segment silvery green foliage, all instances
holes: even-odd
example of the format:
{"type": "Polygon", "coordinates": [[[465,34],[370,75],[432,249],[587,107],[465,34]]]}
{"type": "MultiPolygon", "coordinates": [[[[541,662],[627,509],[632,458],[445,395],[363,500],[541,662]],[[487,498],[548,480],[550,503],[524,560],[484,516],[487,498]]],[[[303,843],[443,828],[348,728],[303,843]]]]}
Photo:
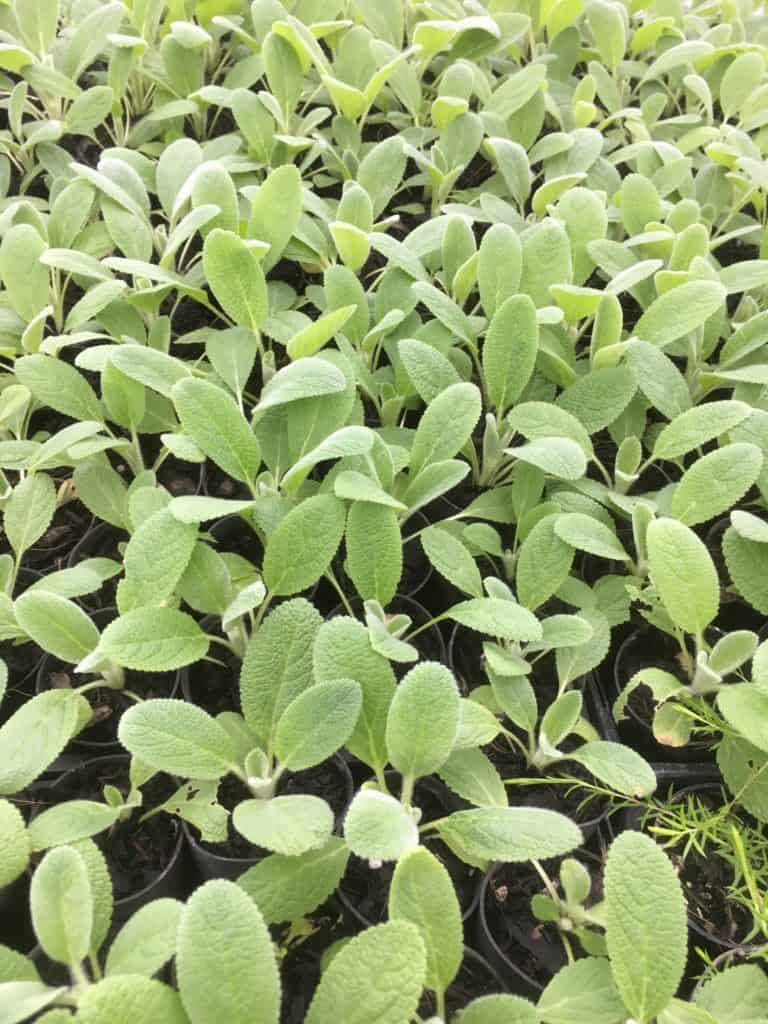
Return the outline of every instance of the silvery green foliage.
{"type": "Polygon", "coordinates": [[[502,993],[472,1000],[450,1024],[724,1024],[758,1017],[768,999],[759,967],[745,964],[709,976],[689,1002],[678,997],[685,951],[683,899],[667,858],[645,835],[619,835],[608,856],[604,902],[589,899],[576,821],[541,806],[521,779],[579,788],[585,797],[665,805],[651,763],[593,712],[597,676],[610,681],[616,724],[651,701],[645,751],[709,743],[735,805],[768,822],[768,657],[757,617],[768,614],[768,341],[765,136],[768,96],[765,17],[757,4],[640,7],[611,0],[547,4],[389,0],[8,0],[0,6],[0,543],[0,883],[31,873],[30,918],[43,953],[68,971],[72,985],[48,986],[31,960],[0,947],[0,1017],[8,1024],[278,1022],[283,971],[350,867],[391,873],[387,920],[324,952],[320,982],[304,1008],[308,1024],[447,1022],[466,938],[444,851],[470,869],[559,858],[533,908],[545,930],[584,951],[531,1001],[502,993]],[[113,934],[107,836],[159,815],[180,819],[193,838],[223,851],[232,835],[258,858],[238,879],[201,885],[186,901],[152,900],[113,934]],[[112,785],[28,813],[29,793],[103,729],[130,759],[125,792],[112,785]],[[641,617],[650,633],[648,664],[614,680],[617,637],[641,617]],[[322,780],[352,764],[355,792],[334,798],[322,780]],[[174,778],[164,798],[150,799],[154,779],[174,778]],[[176,957],[174,987],[157,978],[176,957]]]}

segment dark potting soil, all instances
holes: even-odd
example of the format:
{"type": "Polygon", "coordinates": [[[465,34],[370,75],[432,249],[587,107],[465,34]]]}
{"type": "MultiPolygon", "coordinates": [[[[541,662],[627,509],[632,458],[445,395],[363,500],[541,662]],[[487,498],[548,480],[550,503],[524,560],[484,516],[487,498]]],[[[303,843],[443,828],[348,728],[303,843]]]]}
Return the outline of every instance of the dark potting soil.
{"type": "MultiPolygon", "coordinates": [[[[349,780],[335,760],[331,759],[318,766],[299,772],[285,774],[278,785],[278,796],[311,795],[319,797],[329,803],[337,823],[341,819],[351,799],[349,780]]],[[[228,839],[223,843],[211,843],[201,840],[196,829],[189,828],[201,848],[219,857],[239,859],[254,859],[267,855],[268,851],[253,845],[235,829],[230,815],[228,822],[228,839]]],[[[252,799],[252,795],[245,784],[230,772],[221,782],[218,791],[218,802],[231,813],[238,804],[247,799],[252,799]]]]}
{"type": "MultiPolygon", "coordinates": [[[[489,880],[485,892],[484,906],[486,923],[491,936],[501,952],[511,963],[543,988],[566,961],[566,955],[562,944],[552,925],[545,925],[537,919],[530,908],[533,895],[546,892],[542,880],[530,864],[504,864],[489,880]]],[[[556,873],[557,862],[545,863],[545,868],[551,876],[556,873]]]]}
{"type": "Polygon", "coordinates": [[[15,689],[22,693],[29,695],[34,691],[34,675],[41,658],[41,651],[35,644],[26,642],[20,643],[3,643],[2,658],[8,670],[8,690],[15,689]]]}
{"type": "MultiPolygon", "coordinates": [[[[87,691],[84,695],[92,709],[92,716],[89,723],[72,742],[76,745],[89,744],[112,744],[117,742],[117,731],[122,714],[136,702],[122,691],[104,687],[87,691]]],[[[156,673],[129,672],[125,673],[125,689],[135,693],[143,699],[171,697],[177,684],[177,675],[173,672],[156,673]]],[[[46,689],[59,689],[82,685],[96,678],[92,676],[73,676],[71,666],[49,656],[42,667],[40,683],[41,692],[46,689]]]]}
{"type": "MultiPolygon", "coordinates": [[[[154,882],[169,865],[176,849],[181,826],[178,819],[162,812],[140,823],[141,815],[164,802],[178,788],[173,780],[164,775],[156,775],[141,787],[143,798],[142,808],[134,810],[126,821],[117,823],[109,830],[93,837],[106,858],[113,884],[115,901],[138,893],[154,882]]],[[[121,757],[91,761],[67,773],[41,793],[50,806],[72,799],[83,799],[103,802],[103,790],[106,785],[115,786],[126,799],[130,790],[128,759],[121,757]]]]}
{"type": "MultiPolygon", "coordinates": [[[[321,959],[326,950],[335,942],[349,936],[349,931],[343,925],[342,918],[332,900],[312,914],[309,923],[312,933],[290,943],[280,964],[282,988],[281,1024],[304,1024],[306,1014],[321,976],[321,959]]],[[[281,939],[285,937],[288,929],[281,929],[281,939]]]]}
{"type": "Polygon", "coordinates": [[[229,477],[214,463],[209,460],[205,464],[202,482],[204,493],[211,497],[230,499],[237,499],[247,494],[247,489],[241,484],[229,477]]]}
{"type": "Polygon", "coordinates": [[[679,876],[686,896],[689,917],[696,925],[716,942],[726,944],[739,944],[743,942],[753,926],[753,919],[746,907],[728,897],[728,888],[734,881],[733,868],[717,855],[703,856],[692,848],[683,861],[679,861],[679,876]]]}
{"type": "MultiPolygon", "coordinates": [[[[478,954],[470,949],[465,949],[465,954],[457,976],[448,988],[445,995],[446,1010],[449,1018],[463,1009],[472,1001],[483,996],[500,993],[503,984],[489,964],[478,954]]],[[[419,1006],[419,1012],[422,1018],[435,1014],[437,1010],[432,992],[425,992],[419,1006]]]]}
{"type": "Polygon", "coordinates": [[[217,660],[213,661],[205,659],[184,670],[181,685],[184,698],[214,716],[224,711],[240,711],[239,683],[241,667],[241,661],[232,653],[217,646],[217,660]]]}
{"type": "Polygon", "coordinates": [[[48,529],[30,550],[24,554],[24,565],[35,568],[63,568],[68,555],[86,531],[90,522],[90,513],[86,512],[79,503],[71,502],[57,510],[54,520],[48,529]]]}
{"type": "Polygon", "coordinates": [[[232,515],[220,520],[211,527],[210,532],[215,539],[217,550],[221,552],[230,552],[238,555],[257,566],[261,564],[263,553],[263,546],[258,536],[244,517],[237,515],[232,515]]]}

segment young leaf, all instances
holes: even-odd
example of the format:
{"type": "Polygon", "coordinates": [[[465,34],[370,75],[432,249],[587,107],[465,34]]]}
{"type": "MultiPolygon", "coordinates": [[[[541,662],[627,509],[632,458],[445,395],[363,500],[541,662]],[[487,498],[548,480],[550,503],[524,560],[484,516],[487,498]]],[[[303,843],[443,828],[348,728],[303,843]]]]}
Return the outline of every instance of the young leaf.
{"type": "Polygon", "coordinates": [[[450,843],[454,842],[469,856],[484,861],[516,862],[560,856],[576,848],[583,841],[580,829],[566,817],[555,812],[538,808],[514,807],[494,807],[459,811],[442,820],[437,827],[438,834],[450,843]]]}
{"type": "MultiPolygon", "coordinates": [[[[51,1014],[57,1011],[51,1011],[40,1017],[35,1017],[67,991],[66,987],[53,988],[37,980],[11,981],[0,984],[0,1004],[3,1008],[4,1018],[7,1024],[15,1024],[32,1019],[51,1024],[51,1014]]],[[[0,44],[0,63],[2,65],[4,44],[0,44]]],[[[52,1024],[62,1024],[59,1017],[52,1024]]]]}
{"type": "Polygon", "coordinates": [[[287,164],[272,170],[260,186],[253,197],[247,237],[258,239],[269,244],[269,248],[263,260],[264,272],[269,271],[279,260],[298,225],[302,207],[302,184],[300,172],[294,164],[287,164]]]}
{"type": "Polygon", "coordinates": [[[556,517],[554,529],[557,536],[571,546],[603,558],[625,561],[629,560],[629,556],[616,536],[605,524],[583,513],[570,513],[556,517]]]}
{"type": "Polygon", "coordinates": [[[768,980],[759,966],[750,964],[742,964],[713,975],[703,984],[696,998],[696,1005],[711,1014],[718,1021],[722,1020],[726,1024],[747,1024],[751,1021],[760,1024],[760,1019],[764,1014],[764,1008],[768,1003],[768,980]]]}
{"type": "Polygon", "coordinates": [[[98,649],[100,654],[126,668],[147,672],[169,671],[202,659],[208,651],[209,639],[191,616],[171,608],[141,608],[127,612],[111,622],[102,633],[98,649]]]}
{"type": "Polygon", "coordinates": [[[683,412],[658,433],[654,446],[653,453],[655,458],[670,459],[678,458],[690,451],[726,433],[749,417],[752,410],[746,403],[735,401],[719,401],[705,403],[683,412]]]}
{"type": "Polygon", "coordinates": [[[329,361],[321,357],[306,357],[281,368],[263,388],[257,409],[261,411],[307,398],[315,398],[338,393],[344,391],[348,385],[342,371],[329,361]]]}
{"type": "Polygon", "coordinates": [[[397,863],[389,890],[388,907],[390,920],[405,920],[417,927],[425,947],[427,958],[426,987],[437,992],[444,992],[456,977],[463,958],[463,933],[460,908],[449,872],[430,851],[422,846],[407,852],[397,863]]]}
{"type": "Polygon", "coordinates": [[[124,553],[125,574],[129,587],[131,607],[136,608],[161,604],[173,594],[191,558],[197,538],[196,525],[183,523],[167,509],[162,509],[144,520],[130,539],[124,553]]]}
{"type": "Polygon", "coordinates": [[[206,237],[203,250],[203,266],[207,280],[216,299],[222,308],[237,325],[248,327],[255,332],[259,330],[268,315],[268,298],[264,274],[258,258],[245,242],[232,231],[214,227],[206,237]]]}
{"type": "Polygon", "coordinates": [[[66,843],[74,843],[92,836],[111,827],[115,822],[119,813],[118,809],[96,801],[74,799],[48,808],[36,816],[28,827],[29,839],[34,850],[40,850],[66,843]]]}
{"type": "Polygon", "coordinates": [[[110,363],[128,378],[144,385],[170,399],[174,385],[190,376],[190,370],[182,361],[162,351],[138,344],[127,344],[116,348],[110,355],[110,363]]]}
{"type": "Polygon", "coordinates": [[[672,420],[691,408],[690,391],[685,379],[673,362],[656,346],[636,339],[626,350],[626,361],[633,373],[638,387],[652,405],[668,419],[672,420]]]}
{"type": "Polygon", "coordinates": [[[316,582],[329,566],[341,542],[345,528],[346,516],[344,504],[332,495],[320,494],[307,499],[289,512],[268,538],[263,563],[263,575],[269,591],[277,595],[288,596],[306,589],[316,582]]]}
{"type": "Polygon", "coordinates": [[[700,635],[717,614],[720,598],[717,574],[713,561],[704,543],[686,526],[671,519],[664,518],[651,522],[647,531],[648,558],[651,578],[671,619],[681,630],[700,635]]]}
{"type": "Polygon", "coordinates": [[[121,718],[119,729],[119,740],[132,755],[156,770],[198,780],[217,779],[225,775],[236,761],[236,752],[231,738],[219,723],[200,708],[184,701],[171,699],[153,699],[129,708],[121,718]]]}
{"type": "Polygon", "coordinates": [[[528,383],[536,363],[539,333],[535,306],[528,296],[516,295],[505,299],[495,312],[490,323],[482,350],[482,364],[488,398],[498,417],[502,417],[508,408],[517,401],[528,383]]]}
{"type": "Polygon", "coordinates": [[[635,328],[635,333],[640,339],[662,348],[683,337],[704,324],[708,318],[719,310],[725,301],[726,289],[720,284],[712,281],[698,280],[687,282],[659,296],[642,315],[635,328]]]}
{"type": "Polygon", "coordinates": [[[606,940],[614,979],[627,1009],[640,1024],[647,1024],[664,1009],[676,992],[683,975],[687,953],[687,926],[685,900],[673,864],[652,839],[642,833],[626,831],[611,844],[605,870],[606,940]]]}
{"type": "Polygon", "coordinates": [[[763,454],[757,446],[749,443],[734,443],[722,447],[699,458],[684,474],[678,483],[672,498],[671,514],[685,524],[691,526],[707,521],[726,512],[734,506],[756,482],[763,466],[763,454]]]}
{"type": "Polygon", "coordinates": [[[414,438],[411,451],[410,470],[412,478],[428,465],[452,458],[469,439],[480,417],[482,404],[479,389],[472,383],[460,383],[447,387],[428,406],[421,419],[414,438]]]}
{"type": "Polygon", "coordinates": [[[261,458],[259,445],[253,432],[233,398],[220,388],[208,382],[193,378],[188,378],[173,386],[172,397],[184,430],[205,454],[209,456],[227,474],[249,485],[253,483],[259,468],[261,458]]]}
{"type": "Polygon", "coordinates": [[[280,982],[271,939],[262,915],[248,895],[232,882],[218,879],[206,883],[195,891],[183,909],[179,926],[176,965],[180,995],[191,1024],[208,1024],[216,1020],[233,1024],[277,1024],[280,1011],[280,982]]]}
{"type": "Polygon", "coordinates": [[[461,590],[477,598],[482,598],[483,594],[482,579],[476,563],[467,547],[449,531],[438,525],[432,525],[421,533],[420,540],[425,553],[438,572],[461,590]]]}
{"type": "Polygon", "coordinates": [[[46,247],[38,231],[31,224],[17,223],[7,228],[0,245],[0,275],[13,308],[21,318],[28,322],[34,319],[49,302],[49,270],[39,259],[46,247]]]}
{"type": "Polygon", "coordinates": [[[538,1002],[538,1010],[544,1024],[617,1024],[626,1018],[626,1011],[613,978],[609,962],[605,958],[589,957],[563,967],[546,986],[538,1002]]]}
{"type": "Polygon", "coordinates": [[[348,1024],[401,1024],[412,1019],[420,999],[426,975],[426,956],[423,942],[416,927],[405,921],[392,921],[365,930],[347,943],[335,956],[322,976],[306,1017],[305,1024],[336,1024],[341,1020],[348,1024]]]}
{"type": "Polygon", "coordinates": [[[152,977],[175,955],[177,947],[177,932],[183,906],[178,900],[167,898],[158,898],[140,907],[121,928],[111,945],[106,961],[105,974],[111,976],[130,974],[152,977]]]}
{"type": "Polygon", "coordinates": [[[357,721],[362,706],[362,690],[356,681],[340,679],[323,683],[318,683],[298,695],[285,710],[278,723],[275,735],[275,753],[280,763],[292,771],[300,771],[321,763],[328,758],[346,742],[357,721]]]}
{"type": "Polygon", "coordinates": [[[594,369],[567,387],[557,399],[557,406],[573,415],[586,429],[589,435],[594,435],[615,421],[628,406],[634,395],[637,387],[633,373],[626,365],[608,368],[594,369]]]}
{"type": "Polygon", "coordinates": [[[6,536],[18,559],[45,534],[52,521],[56,508],[56,490],[51,478],[43,473],[35,473],[27,476],[14,487],[5,505],[3,523],[6,536]]]}
{"type": "Polygon", "coordinates": [[[422,400],[429,404],[445,389],[460,382],[459,374],[450,360],[436,348],[426,342],[415,339],[404,339],[397,344],[399,354],[409,378],[422,400]]]}
{"type": "Polygon", "coordinates": [[[459,693],[454,677],[448,669],[438,663],[424,662],[409,671],[398,686],[392,701],[387,719],[386,738],[390,762],[404,776],[412,779],[435,772],[447,759],[454,745],[458,730],[460,711],[459,693]]]}
{"type": "Polygon", "coordinates": [[[50,690],[27,700],[0,728],[0,795],[13,795],[32,783],[59,755],[72,737],[90,717],[91,709],[85,698],[71,690],[50,690]]]}
{"type": "Polygon", "coordinates": [[[298,597],[281,605],[269,614],[250,640],[243,662],[240,678],[241,703],[246,721],[265,750],[272,751],[277,724],[286,709],[296,697],[312,684],[312,648],[322,621],[320,615],[310,603],[298,597]]]}
{"type": "Polygon", "coordinates": [[[418,828],[411,811],[393,796],[374,789],[362,789],[355,796],[344,819],[344,836],[349,849],[359,857],[370,860],[387,861],[397,860],[407,851],[417,846],[419,842],[418,828]]]}
{"type": "Polygon", "coordinates": [[[290,358],[295,359],[312,356],[317,352],[340,331],[356,310],[356,306],[343,306],[313,322],[293,336],[287,346],[287,351],[290,358]]]}
{"type": "Polygon", "coordinates": [[[502,994],[480,996],[468,1004],[462,1015],[462,1024],[539,1024],[540,1019],[535,1006],[522,997],[502,994]]]}
{"type": "Polygon", "coordinates": [[[542,634],[542,626],[530,611],[513,601],[500,598],[487,597],[470,599],[452,607],[445,615],[469,628],[490,636],[521,642],[541,640],[542,634]]]}
{"type": "Polygon", "coordinates": [[[570,760],[575,760],[608,786],[620,793],[639,798],[645,798],[655,791],[657,783],[656,776],[650,765],[632,748],[609,741],[596,740],[584,744],[568,756],[570,760]]]}
{"type": "Polygon", "coordinates": [[[751,682],[726,686],[717,694],[717,706],[728,723],[735,729],[737,733],[759,750],[768,751],[768,721],[765,716],[768,706],[768,695],[751,682]]]}
{"type": "Polygon", "coordinates": [[[31,846],[24,819],[20,812],[10,801],[4,799],[0,801],[0,885],[4,887],[10,884],[26,870],[30,858],[31,846]]]}
{"type": "Polygon", "coordinates": [[[99,1024],[107,1019],[112,1024],[150,1024],[162,1020],[164,1024],[188,1024],[178,993],[165,984],[157,980],[133,974],[106,978],[88,988],[78,1003],[78,1024],[99,1024]]]}
{"type": "Polygon", "coordinates": [[[253,844],[283,855],[296,856],[325,845],[333,830],[333,813],[329,805],[319,797],[302,794],[272,798],[242,800],[235,808],[232,818],[234,827],[253,844]]]}
{"type": "Polygon", "coordinates": [[[79,853],[71,847],[63,846],[47,852],[33,876],[30,891],[30,907],[35,933],[44,951],[52,960],[77,968],[89,952],[93,917],[93,901],[85,864],[79,853]]]}
{"type": "Polygon", "coordinates": [[[522,251],[518,234],[508,224],[498,223],[491,226],[485,234],[480,244],[477,273],[481,303],[487,317],[492,318],[497,310],[505,300],[517,293],[522,267],[522,251]]]}
{"type": "Polygon", "coordinates": [[[757,610],[763,614],[768,614],[768,545],[741,537],[733,527],[729,527],[724,534],[722,548],[729,574],[733,583],[743,597],[757,610]]]}
{"type": "Polygon", "coordinates": [[[346,570],[362,600],[376,600],[385,608],[394,597],[402,574],[403,563],[402,540],[396,513],[393,509],[380,504],[360,501],[350,505],[346,528],[346,570]]]}
{"type": "Polygon", "coordinates": [[[311,913],[335,891],[347,867],[350,852],[343,839],[332,837],[321,848],[308,851],[298,856],[272,854],[262,859],[238,878],[237,883],[253,900],[259,908],[267,924],[295,921],[311,913]]]}
{"type": "MultiPolygon", "coordinates": [[[[363,696],[362,709],[355,728],[346,743],[350,752],[372,768],[383,770],[388,760],[385,735],[387,716],[396,685],[394,673],[388,660],[372,649],[368,631],[361,623],[349,617],[336,617],[325,622],[317,631],[313,654],[314,675],[318,682],[348,678],[353,679],[361,686],[363,696]]],[[[278,636],[278,641],[282,643],[282,636],[278,636]]]]}
{"type": "MultiPolygon", "coordinates": [[[[508,803],[505,786],[497,770],[487,756],[475,746],[464,749],[454,749],[449,757],[438,770],[439,775],[449,788],[463,799],[478,807],[506,807],[508,803]]],[[[468,701],[464,704],[474,704],[474,701],[468,701]]]]}
{"type": "Polygon", "coordinates": [[[549,475],[566,480],[577,480],[584,476],[587,467],[586,458],[581,446],[568,438],[556,437],[541,437],[520,446],[505,449],[506,453],[527,464],[534,466],[549,475]]]}
{"type": "Polygon", "coordinates": [[[14,362],[14,373],[18,382],[26,387],[40,403],[76,420],[85,421],[91,420],[104,422],[104,410],[93,388],[79,371],[62,360],[39,354],[24,355],[14,362]]]}

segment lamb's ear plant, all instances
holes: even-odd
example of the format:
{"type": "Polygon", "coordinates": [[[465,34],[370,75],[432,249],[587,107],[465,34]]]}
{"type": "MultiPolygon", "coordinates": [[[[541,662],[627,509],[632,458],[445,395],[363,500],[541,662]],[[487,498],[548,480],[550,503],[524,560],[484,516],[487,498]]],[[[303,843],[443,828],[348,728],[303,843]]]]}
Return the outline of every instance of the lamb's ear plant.
{"type": "MultiPolygon", "coordinates": [[[[235,806],[231,823],[250,842],[280,855],[297,856],[324,846],[330,840],[334,822],[330,806],[321,798],[304,794],[280,796],[277,787],[283,774],[312,768],[331,757],[348,739],[356,726],[362,705],[361,687],[354,679],[344,678],[315,682],[312,670],[311,643],[319,625],[319,616],[308,602],[299,598],[275,608],[251,640],[241,671],[242,716],[231,711],[213,718],[200,709],[179,700],[149,700],[128,710],[121,720],[118,737],[131,754],[154,770],[165,771],[191,781],[164,807],[200,826],[200,813],[212,787],[196,793],[198,783],[216,783],[232,772],[253,795],[235,806]]],[[[227,838],[217,827],[218,842],[227,838]]]]}
{"type": "Polygon", "coordinates": [[[600,989],[600,1005],[607,1019],[631,1019],[643,1024],[683,1021],[716,1021],[734,1005],[754,998],[749,985],[756,984],[761,996],[766,982],[759,968],[751,966],[728,967],[698,986],[691,1001],[677,996],[688,952],[685,900],[672,863],[654,841],[639,833],[626,832],[612,842],[606,863],[603,913],[607,956],[589,957],[568,964],[548,983],[537,1004],[539,1018],[546,1024],[558,1024],[566,1019],[576,1024],[594,1019],[594,993],[600,989]],[[592,994],[588,1010],[582,1001],[587,991],[592,994]]]}
{"type": "Polygon", "coordinates": [[[703,723],[708,722],[706,697],[723,693],[729,689],[734,679],[743,678],[742,669],[756,653],[758,636],[749,630],[737,630],[721,636],[712,644],[706,634],[717,614],[720,604],[720,586],[715,565],[703,542],[685,525],[673,519],[661,518],[649,523],[646,534],[650,585],[640,595],[647,608],[642,611],[652,624],[663,630],[676,640],[680,649],[681,678],[663,669],[651,668],[640,670],[627,682],[613,709],[618,719],[624,716],[627,700],[634,689],[642,685],[650,688],[657,706],[653,723],[654,734],[660,742],[673,746],[683,746],[690,740],[698,713],[703,723]]]}
{"type": "MultiPolygon", "coordinates": [[[[433,662],[421,662],[409,671],[391,694],[371,695],[371,708],[383,724],[384,757],[401,778],[399,798],[392,794],[386,777],[381,774],[357,792],[344,820],[344,836],[352,852],[376,866],[385,861],[394,861],[430,837],[441,839],[470,864],[494,860],[519,861],[564,853],[578,845],[580,832],[565,816],[539,809],[531,816],[527,808],[508,807],[502,785],[496,801],[485,801],[473,810],[459,811],[437,821],[422,822],[417,786],[418,780],[445,767],[460,742],[463,708],[454,677],[445,667],[433,662]]],[[[486,785],[494,787],[494,770],[486,774],[486,785]]]]}

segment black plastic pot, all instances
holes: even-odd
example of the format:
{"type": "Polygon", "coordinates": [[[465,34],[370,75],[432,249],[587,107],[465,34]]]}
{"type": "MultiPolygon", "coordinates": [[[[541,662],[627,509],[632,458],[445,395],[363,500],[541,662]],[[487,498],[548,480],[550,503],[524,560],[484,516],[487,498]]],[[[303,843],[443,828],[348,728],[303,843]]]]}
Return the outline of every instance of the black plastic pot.
{"type": "Polygon", "coordinates": [[[494,915],[494,902],[496,898],[492,886],[498,868],[494,868],[481,879],[478,896],[475,935],[476,948],[492,966],[510,992],[537,1002],[546,982],[535,977],[532,972],[543,963],[547,974],[552,975],[565,964],[565,955],[561,945],[553,943],[547,936],[536,941],[526,934],[512,914],[494,915]],[[506,940],[500,930],[502,923],[507,932],[506,940]]]}
{"type": "MultiPolygon", "coordinates": [[[[220,664],[204,660],[185,666],[179,670],[179,694],[189,703],[194,704],[214,716],[223,711],[240,711],[239,681],[242,662],[234,653],[217,645],[215,655],[220,664]]],[[[216,633],[221,634],[219,616],[207,615],[200,622],[200,626],[206,634],[216,633]]]]}
{"type": "MultiPolygon", "coordinates": [[[[77,543],[71,552],[67,561],[67,567],[73,567],[86,559],[96,557],[105,557],[121,562],[120,545],[128,541],[125,532],[107,522],[101,521],[92,526],[77,543]]],[[[95,611],[115,605],[117,587],[121,574],[106,581],[99,591],[81,596],[78,601],[86,610],[95,611]]]]}
{"type": "MultiPolygon", "coordinates": [[[[145,810],[135,810],[124,828],[126,837],[123,846],[131,844],[137,859],[142,849],[136,838],[142,828],[146,830],[152,821],[158,823],[154,828],[166,830],[167,848],[162,851],[162,863],[156,870],[147,869],[147,881],[133,888],[118,876],[110,859],[110,850],[116,841],[116,829],[94,836],[94,841],[102,848],[112,877],[115,894],[113,928],[122,924],[137,910],[152,900],[163,897],[183,899],[191,892],[190,877],[185,856],[186,849],[181,825],[178,820],[164,813],[155,816],[142,826],[138,821],[145,810]],[[129,830],[135,826],[135,834],[129,830]]],[[[68,771],[39,791],[50,806],[73,799],[89,798],[88,782],[94,774],[99,784],[108,783],[113,785],[122,781],[122,789],[126,790],[130,760],[127,755],[115,755],[91,759],[68,771]]],[[[142,788],[144,793],[153,787],[163,790],[163,797],[147,800],[146,809],[151,809],[176,790],[178,784],[168,776],[158,775],[142,788]]],[[[131,851],[125,851],[125,861],[131,857],[131,851]]],[[[93,799],[99,795],[93,791],[93,799]]]]}
{"type": "MultiPolygon", "coordinates": [[[[446,991],[445,996],[447,1019],[454,1020],[454,1015],[465,1009],[473,1000],[487,995],[508,993],[508,989],[504,979],[490,962],[472,947],[465,945],[463,959],[458,974],[446,991]]],[[[425,1019],[438,1012],[431,992],[425,992],[419,1006],[420,1019],[425,1019]]]]}
{"type": "Polygon", "coordinates": [[[25,955],[34,947],[36,939],[32,928],[29,904],[30,875],[25,872],[13,882],[0,889],[0,942],[25,955]]]}
{"type": "MultiPolygon", "coordinates": [[[[447,654],[444,639],[439,624],[434,623],[413,639],[413,645],[419,651],[420,659],[447,663],[447,654]]],[[[389,614],[408,614],[412,620],[412,627],[416,628],[430,621],[433,617],[425,607],[412,598],[397,594],[385,611],[389,614]]],[[[364,612],[363,601],[359,598],[355,598],[348,602],[355,617],[364,623],[364,612]]],[[[337,604],[328,614],[327,619],[349,614],[349,610],[342,604],[337,604]]],[[[415,663],[391,663],[397,675],[404,675],[415,663]]]]}
{"type": "Polygon", "coordinates": [[[67,565],[72,552],[83,535],[89,528],[90,518],[81,505],[74,503],[67,503],[59,509],[51,526],[35,545],[24,553],[24,562],[25,568],[36,570],[46,575],[67,565]]]}
{"type": "MultiPolygon", "coordinates": [[[[678,676],[681,668],[676,660],[677,648],[676,642],[659,631],[647,626],[633,631],[620,646],[613,664],[613,671],[610,677],[610,699],[615,700],[635,673],[645,668],[660,668],[678,676]]],[[[625,710],[626,717],[617,725],[620,739],[654,762],[709,763],[714,761],[713,746],[714,740],[694,739],[683,747],[674,747],[659,743],[652,733],[652,708],[648,706],[646,715],[641,714],[631,695],[625,710]]],[[[652,702],[647,688],[639,688],[633,693],[636,698],[648,693],[648,705],[652,702]]]]}
{"type": "MultiPolygon", "coordinates": [[[[267,855],[267,851],[251,845],[252,854],[248,856],[234,857],[216,853],[210,844],[200,842],[198,831],[184,821],[182,827],[191,856],[191,861],[198,876],[203,880],[222,878],[234,881],[246,870],[260,861],[267,855]]],[[[344,794],[338,805],[333,807],[336,819],[336,831],[340,828],[343,817],[352,798],[353,786],[352,778],[346,761],[337,753],[325,765],[333,768],[343,782],[344,794]]],[[[313,769],[294,774],[287,772],[278,785],[278,793],[284,794],[286,788],[290,789],[291,780],[309,774],[313,769]]]]}

